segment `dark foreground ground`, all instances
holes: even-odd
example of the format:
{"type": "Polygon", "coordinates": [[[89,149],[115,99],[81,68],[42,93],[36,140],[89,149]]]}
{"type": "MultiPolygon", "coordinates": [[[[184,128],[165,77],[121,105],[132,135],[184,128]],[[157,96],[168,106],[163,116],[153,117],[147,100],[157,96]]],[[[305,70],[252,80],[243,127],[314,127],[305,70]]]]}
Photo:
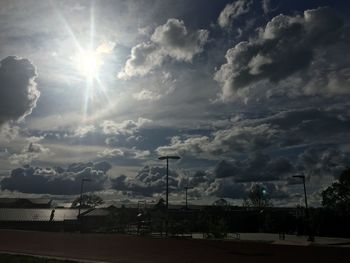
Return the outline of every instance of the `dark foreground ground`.
{"type": "Polygon", "coordinates": [[[0,254],[0,262],[13,263],[77,263],[77,261],[64,260],[52,259],[41,257],[22,255],[4,254],[0,254]]]}
{"type": "Polygon", "coordinates": [[[28,231],[0,230],[0,251],[5,252],[20,253],[77,259],[90,260],[109,262],[126,262],[130,263],[149,262],[160,262],[164,263],[181,262],[218,262],[222,263],[227,262],[257,262],[262,263],[267,262],[271,263],[276,262],[291,262],[295,263],[308,262],[326,262],[330,263],[343,262],[350,262],[350,249],[337,247],[305,246],[274,245],[265,243],[230,241],[198,240],[172,239],[166,239],[147,237],[128,236],[124,235],[64,233],[33,232],[28,231]]]}

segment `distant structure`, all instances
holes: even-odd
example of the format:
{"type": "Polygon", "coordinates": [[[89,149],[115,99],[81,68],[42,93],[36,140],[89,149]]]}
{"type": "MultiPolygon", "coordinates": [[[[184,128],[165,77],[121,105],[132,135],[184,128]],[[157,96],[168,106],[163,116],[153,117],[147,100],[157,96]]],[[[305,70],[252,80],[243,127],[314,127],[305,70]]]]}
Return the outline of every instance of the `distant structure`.
{"type": "Polygon", "coordinates": [[[52,199],[40,198],[34,198],[30,199],[22,198],[0,198],[0,208],[51,208],[52,203],[52,199]]]}

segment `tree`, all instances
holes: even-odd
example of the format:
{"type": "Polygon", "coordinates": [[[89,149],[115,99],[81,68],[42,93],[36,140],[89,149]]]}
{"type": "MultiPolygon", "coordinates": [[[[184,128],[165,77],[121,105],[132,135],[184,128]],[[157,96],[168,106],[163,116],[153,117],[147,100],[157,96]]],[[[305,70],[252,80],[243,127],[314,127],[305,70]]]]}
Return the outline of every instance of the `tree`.
{"type": "Polygon", "coordinates": [[[350,215],[350,168],[348,168],[342,172],[340,176],[338,181],[334,183],[322,192],[322,205],[327,208],[345,214],[350,215]]]}
{"type": "Polygon", "coordinates": [[[157,205],[156,203],[154,207],[155,209],[164,210],[166,207],[165,200],[162,198],[160,198],[157,203],[157,205]]]}
{"type": "Polygon", "coordinates": [[[245,206],[250,206],[262,209],[266,207],[272,206],[272,204],[267,191],[264,187],[258,184],[255,185],[254,184],[250,191],[248,196],[248,200],[245,200],[244,203],[245,206]]]}
{"type": "Polygon", "coordinates": [[[99,205],[103,204],[104,202],[102,198],[96,195],[92,194],[86,195],[88,194],[84,194],[83,196],[82,194],[82,202],[80,202],[80,197],[77,197],[72,203],[71,208],[78,208],[80,205],[81,203],[81,208],[94,208],[99,205]]]}
{"type": "Polygon", "coordinates": [[[213,202],[213,206],[217,206],[224,207],[230,206],[229,205],[228,201],[222,198],[220,199],[219,199],[213,202]]]}

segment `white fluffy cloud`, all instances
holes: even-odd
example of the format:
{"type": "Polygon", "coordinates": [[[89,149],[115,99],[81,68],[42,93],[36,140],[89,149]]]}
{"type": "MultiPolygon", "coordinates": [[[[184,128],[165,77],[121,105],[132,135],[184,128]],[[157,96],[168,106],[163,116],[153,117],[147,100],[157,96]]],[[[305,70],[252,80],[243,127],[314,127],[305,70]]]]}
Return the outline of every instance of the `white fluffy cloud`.
{"type": "Polygon", "coordinates": [[[52,153],[49,148],[44,147],[43,145],[39,143],[43,138],[44,137],[31,137],[27,139],[28,143],[22,150],[20,153],[9,156],[9,161],[13,164],[21,165],[25,164],[29,164],[34,160],[38,159],[42,157],[46,157],[50,155],[52,155],[52,153]]]}
{"type": "Polygon", "coordinates": [[[95,131],[95,126],[91,124],[90,125],[80,126],[75,130],[73,136],[78,137],[83,137],[87,135],[89,133],[95,131]]]}
{"type": "Polygon", "coordinates": [[[149,150],[141,150],[134,148],[107,148],[102,151],[98,153],[98,156],[102,158],[109,158],[109,159],[121,157],[135,159],[144,159],[148,157],[151,154],[149,150]]]}
{"type": "Polygon", "coordinates": [[[101,128],[102,126],[103,132],[107,135],[116,135],[120,134],[125,135],[132,135],[138,131],[140,130],[138,129],[144,128],[153,123],[153,121],[149,119],[139,117],[137,121],[130,120],[126,120],[119,123],[116,122],[111,120],[106,120],[102,123],[101,128]]]}
{"type": "Polygon", "coordinates": [[[209,33],[207,30],[196,30],[192,31],[187,28],[182,20],[171,18],[165,24],[157,27],[151,37],[150,42],[139,44],[132,48],[130,58],[127,60],[123,69],[118,75],[119,78],[126,79],[135,76],[143,76],[147,74],[152,70],[162,64],[166,58],[174,59],[180,61],[185,61],[190,62],[195,55],[203,51],[203,45],[207,42],[209,33]]]}

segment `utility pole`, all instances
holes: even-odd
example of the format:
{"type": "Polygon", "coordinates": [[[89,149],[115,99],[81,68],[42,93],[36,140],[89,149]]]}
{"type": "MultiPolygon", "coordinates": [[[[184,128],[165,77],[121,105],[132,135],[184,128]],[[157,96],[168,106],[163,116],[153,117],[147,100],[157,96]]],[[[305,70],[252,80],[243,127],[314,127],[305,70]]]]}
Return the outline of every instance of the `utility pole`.
{"type": "Polygon", "coordinates": [[[178,160],[181,158],[178,156],[162,156],[157,159],[162,160],[166,160],[166,208],[168,211],[168,203],[169,187],[169,159],[178,160]]]}
{"type": "Polygon", "coordinates": [[[84,177],[81,181],[80,196],[79,204],[78,217],[79,223],[80,221],[81,208],[82,204],[83,190],[84,181],[85,182],[90,182],[93,180],[89,179],[84,179],[84,177]]]}

